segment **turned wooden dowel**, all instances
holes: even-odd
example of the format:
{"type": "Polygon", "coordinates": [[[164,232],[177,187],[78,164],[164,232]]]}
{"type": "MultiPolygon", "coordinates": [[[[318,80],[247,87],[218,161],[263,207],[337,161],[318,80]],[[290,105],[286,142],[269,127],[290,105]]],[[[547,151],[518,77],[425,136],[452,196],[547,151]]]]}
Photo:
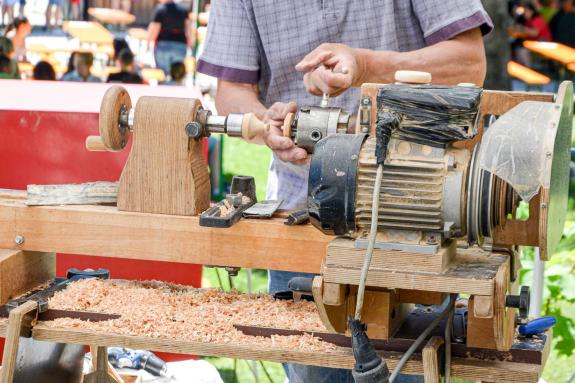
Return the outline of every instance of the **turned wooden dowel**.
{"type": "Polygon", "coordinates": [[[85,146],[88,151],[108,151],[108,149],[105,145],[103,141],[101,136],[88,136],[85,142],[85,146]]]}

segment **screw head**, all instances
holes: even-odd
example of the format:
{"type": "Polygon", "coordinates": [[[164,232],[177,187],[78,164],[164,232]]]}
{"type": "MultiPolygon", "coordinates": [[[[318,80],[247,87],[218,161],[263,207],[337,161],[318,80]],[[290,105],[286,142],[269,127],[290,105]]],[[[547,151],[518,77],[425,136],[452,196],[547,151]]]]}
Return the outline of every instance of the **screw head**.
{"type": "Polygon", "coordinates": [[[200,123],[196,121],[192,121],[194,122],[187,123],[185,127],[186,132],[189,137],[196,139],[201,137],[202,129],[202,127],[200,123]]]}
{"type": "Polygon", "coordinates": [[[18,245],[22,245],[25,241],[25,240],[24,236],[20,235],[17,235],[15,238],[15,243],[18,245]]]}

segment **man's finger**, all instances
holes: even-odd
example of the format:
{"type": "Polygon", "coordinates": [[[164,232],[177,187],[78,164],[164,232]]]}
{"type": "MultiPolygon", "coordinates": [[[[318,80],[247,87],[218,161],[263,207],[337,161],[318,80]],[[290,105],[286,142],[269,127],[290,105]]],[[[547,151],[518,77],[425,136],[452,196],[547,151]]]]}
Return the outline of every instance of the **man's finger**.
{"type": "Polygon", "coordinates": [[[320,65],[326,60],[332,57],[334,53],[320,46],[321,47],[317,48],[304,57],[295,67],[296,70],[302,72],[308,72],[312,70],[320,65]]]}
{"type": "MultiPolygon", "coordinates": [[[[341,89],[346,89],[350,87],[352,83],[352,75],[349,73],[345,74],[341,73],[337,73],[330,71],[324,70],[326,71],[318,71],[318,76],[322,79],[324,83],[334,91],[341,89]]],[[[331,94],[333,92],[325,92],[331,94]]]]}
{"type": "Polygon", "coordinates": [[[280,118],[285,118],[285,115],[286,117],[288,113],[295,113],[297,110],[297,104],[294,102],[290,102],[288,103],[283,105],[283,107],[281,113],[282,117],[280,118]]]}
{"type": "Polygon", "coordinates": [[[292,149],[295,145],[291,139],[280,134],[276,132],[272,133],[274,134],[269,134],[265,139],[266,145],[275,151],[282,151],[292,149]]]}
{"type": "Polygon", "coordinates": [[[304,85],[306,89],[307,92],[313,95],[319,96],[323,95],[320,89],[315,85],[311,77],[312,73],[307,72],[304,76],[304,85]]]}
{"type": "Polygon", "coordinates": [[[288,150],[275,150],[274,152],[279,159],[285,162],[298,162],[305,161],[308,156],[308,152],[303,149],[298,147],[293,148],[288,150]]]}

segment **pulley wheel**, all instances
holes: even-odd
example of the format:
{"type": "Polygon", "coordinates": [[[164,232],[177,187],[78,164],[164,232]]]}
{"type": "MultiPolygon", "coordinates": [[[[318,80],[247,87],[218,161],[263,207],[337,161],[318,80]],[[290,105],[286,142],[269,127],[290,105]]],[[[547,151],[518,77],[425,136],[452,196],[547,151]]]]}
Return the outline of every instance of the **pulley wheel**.
{"type": "Polygon", "coordinates": [[[123,149],[127,145],[129,127],[120,125],[120,116],[122,111],[128,112],[132,106],[130,96],[124,87],[120,86],[112,86],[106,91],[101,104],[99,119],[99,127],[100,135],[105,146],[111,151],[118,151],[123,149]]]}

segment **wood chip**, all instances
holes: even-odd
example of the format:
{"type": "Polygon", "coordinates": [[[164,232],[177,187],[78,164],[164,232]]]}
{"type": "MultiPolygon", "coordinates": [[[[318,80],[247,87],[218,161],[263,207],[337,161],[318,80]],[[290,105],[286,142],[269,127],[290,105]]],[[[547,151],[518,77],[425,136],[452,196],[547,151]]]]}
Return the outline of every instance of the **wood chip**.
{"type": "Polygon", "coordinates": [[[71,284],[64,290],[57,293],[50,301],[50,308],[68,310],[90,311],[113,314],[120,314],[122,318],[101,322],[87,322],[74,319],[64,318],[42,323],[50,327],[61,328],[76,328],[104,333],[174,339],[203,342],[230,344],[250,344],[277,349],[326,352],[344,352],[343,350],[310,335],[294,336],[274,336],[270,338],[257,337],[246,335],[233,327],[234,324],[280,328],[304,331],[327,331],[323,325],[313,302],[299,302],[276,300],[268,294],[253,295],[234,292],[225,292],[215,289],[199,289],[156,281],[126,281],[86,279],[71,284]]]}

